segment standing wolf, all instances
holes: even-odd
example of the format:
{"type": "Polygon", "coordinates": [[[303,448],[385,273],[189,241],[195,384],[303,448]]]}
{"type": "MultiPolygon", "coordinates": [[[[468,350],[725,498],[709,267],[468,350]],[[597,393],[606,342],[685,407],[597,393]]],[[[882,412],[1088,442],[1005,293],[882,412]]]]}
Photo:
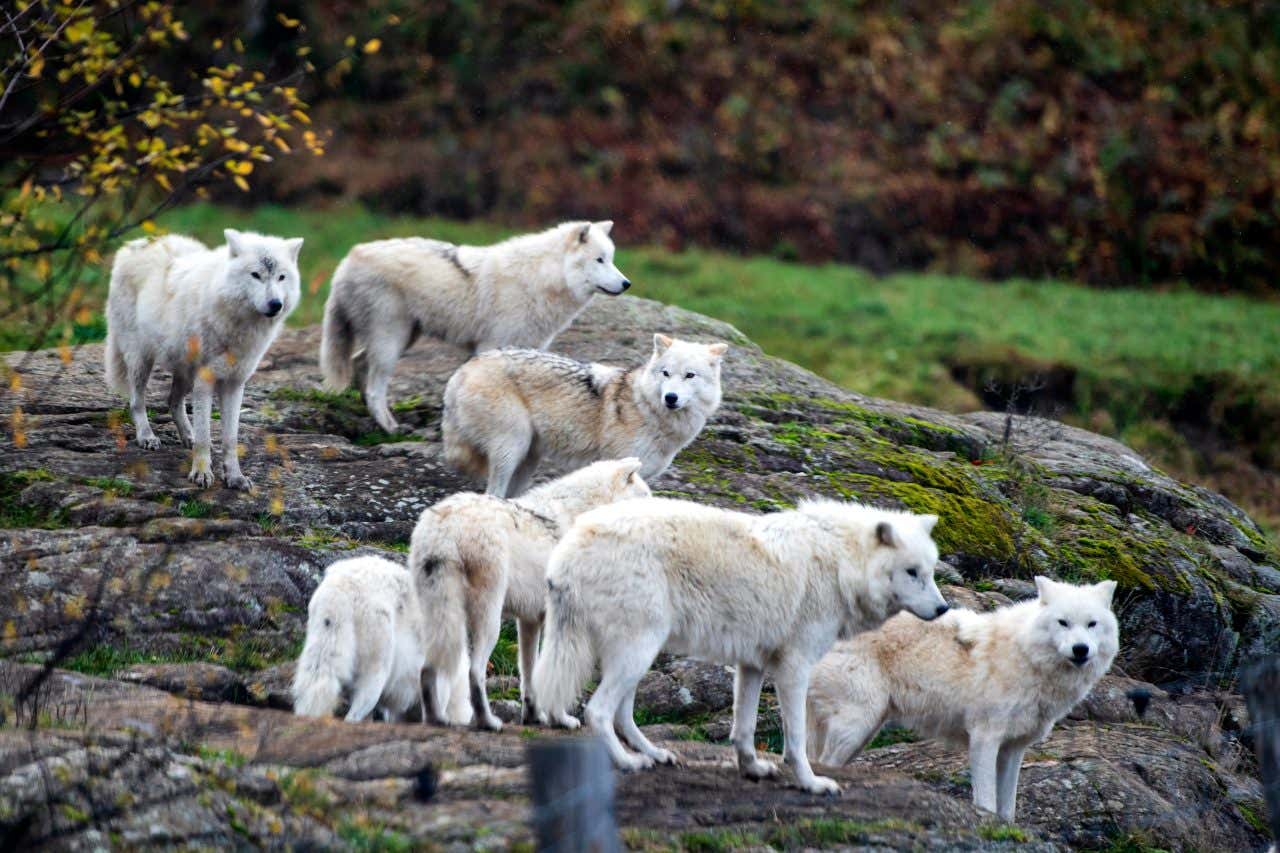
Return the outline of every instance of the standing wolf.
{"type": "MultiPolygon", "coordinates": [[[[400,720],[413,705],[421,704],[423,722],[433,716],[437,722],[465,722],[465,708],[449,711],[450,689],[433,690],[430,709],[424,701],[420,676],[429,649],[423,609],[419,603],[409,571],[403,566],[374,556],[341,560],[329,566],[309,603],[306,638],[293,681],[294,713],[306,716],[329,716],[334,711],[344,688],[351,692],[347,721],[362,721],[377,707],[390,720],[400,720]]],[[[455,667],[461,655],[455,654],[455,667]]]]}
{"type": "Polygon", "coordinates": [[[510,346],[545,349],[578,315],[597,292],[616,295],[630,287],[630,282],[613,263],[615,248],[609,236],[613,222],[569,222],[540,233],[516,237],[491,246],[468,246],[418,238],[384,240],[356,245],[336,269],[325,309],[320,362],[328,387],[343,391],[359,371],[366,404],[381,428],[392,433],[399,428],[387,404],[387,387],[398,358],[422,333],[477,351],[510,346]]]}
{"type": "Polygon", "coordinates": [[[442,430],[446,459],[457,468],[487,479],[487,492],[499,496],[517,495],[528,486],[541,459],[563,468],[576,467],[598,459],[636,456],[642,460],[641,476],[649,480],[665,470],[676,454],[696,437],[721,401],[720,366],[728,345],[691,343],[658,334],[648,363],[629,370],[599,364],[578,362],[558,355],[532,350],[508,349],[484,353],[458,368],[445,387],[442,430]]]}
{"type": "Polygon", "coordinates": [[[1011,821],[1015,815],[1017,778],[1026,747],[1048,735],[1054,724],[1079,702],[1108,670],[1118,650],[1118,624],[1110,608],[1116,584],[1112,580],[1089,586],[1076,586],[1036,577],[1039,598],[985,613],[959,610],[928,624],[901,614],[880,628],[837,645],[814,669],[809,701],[809,747],[819,763],[846,764],[889,718],[922,734],[968,742],[974,804],[1011,821]]]}
{"type": "Polygon", "coordinates": [[[211,250],[192,238],[174,235],[126,243],[114,260],[107,303],[108,332],[105,351],[107,381],[119,391],[128,394],[139,447],[157,449],[161,444],[147,420],[146,386],[154,364],[173,373],[168,405],[182,444],[195,447],[189,480],[206,489],[214,483],[211,461],[211,424],[213,397],[217,394],[222,426],[224,480],[229,488],[248,490],[253,485],[239,470],[238,429],[244,386],[299,299],[298,256],[303,239],[283,239],[225,229],[226,246],[211,250]],[[195,428],[187,418],[185,399],[191,394],[195,428]]]}
{"type": "MultiPolygon", "coordinates": [[[[637,473],[641,462],[635,458],[597,462],[537,488],[513,501],[468,492],[450,497],[423,512],[412,535],[409,565],[420,602],[432,625],[433,649],[426,657],[426,668],[445,680],[454,667],[463,644],[469,639],[470,696],[476,724],[497,731],[503,726],[489,708],[485,684],[486,666],[497,641],[503,612],[517,617],[522,715],[526,721],[549,719],[528,687],[546,608],[546,570],[549,553],[564,531],[580,513],[622,499],[649,496],[650,490],[637,473]]],[[[575,728],[579,721],[561,712],[554,721],[575,728]]]]}
{"type": "Polygon", "coordinates": [[[732,734],[740,773],[751,780],[775,775],[778,767],[756,756],[754,738],[760,688],[766,671],[773,674],[782,711],[786,759],[800,788],[813,793],[835,793],[839,785],[812,772],[805,751],[805,700],[810,670],[838,637],[874,627],[902,608],[931,619],[949,609],[932,579],[938,551],[930,536],[936,518],[829,501],[803,501],[795,511],[755,516],[679,501],[651,498],[599,509],[582,515],[552,553],[548,569],[548,634],[533,674],[534,696],[552,714],[563,714],[599,660],[602,680],[586,707],[587,722],[605,741],[616,764],[625,770],[676,762],[676,755],[649,742],[633,721],[635,686],[661,650],[737,666],[732,734]],[[623,748],[614,726],[639,755],[623,748]]]}

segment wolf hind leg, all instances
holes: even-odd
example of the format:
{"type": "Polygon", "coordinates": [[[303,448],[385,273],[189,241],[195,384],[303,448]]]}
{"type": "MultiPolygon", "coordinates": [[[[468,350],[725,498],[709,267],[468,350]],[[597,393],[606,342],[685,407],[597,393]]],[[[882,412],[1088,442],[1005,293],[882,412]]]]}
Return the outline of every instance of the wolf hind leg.
{"type": "MultiPolygon", "coordinates": [[[[585,707],[585,716],[593,731],[603,739],[616,766],[623,770],[636,770],[651,767],[656,760],[653,755],[632,753],[623,746],[615,730],[615,724],[624,706],[632,707],[636,688],[641,678],[648,669],[665,641],[665,634],[631,635],[615,640],[610,646],[601,649],[601,682],[585,707]]],[[[633,728],[635,719],[629,716],[633,728]]],[[[641,734],[640,740],[648,743],[641,734]]]]}
{"type": "Polygon", "coordinates": [[[146,389],[154,363],[150,357],[138,354],[128,365],[128,377],[130,396],[130,414],[135,426],[135,442],[144,449],[158,449],[162,444],[153,431],[148,419],[146,407],[146,389]]]}
{"type": "Polygon", "coordinates": [[[635,695],[634,690],[624,697],[615,716],[614,725],[624,741],[635,750],[651,758],[658,764],[677,765],[680,761],[679,755],[673,751],[655,746],[644,734],[634,720],[634,705],[635,695]]]}
{"type": "Polygon", "coordinates": [[[351,703],[345,719],[350,723],[365,720],[378,704],[391,673],[391,661],[388,655],[382,654],[370,669],[357,673],[353,686],[351,703]]]}
{"type": "Polygon", "coordinates": [[[514,496],[513,482],[520,468],[528,457],[533,441],[532,428],[530,424],[524,423],[504,435],[495,436],[486,449],[489,463],[488,478],[486,493],[504,498],[514,496]]]}
{"type": "Polygon", "coordinates": [[[883,724],[886,708],[882,705],[853,704],[843,707],[824,722],[825,736],[820,743],[814,743],[814,759],[821,764],[837,766],[846,764],[859,754],[883,724]]]}
{"type": "Polygon", "coordinates": [[[193,443],[193,437],[192,426],[187,414],[186,399],[192,388],[191,377],[179,371],[175,370],[169,394],[168,405],[170,414],[179,436],[180,443],[185,447],[190,448],[193,443]]]}
{"type": "Polygon", "coordinates": [[[531,443],[529,448],[526,452],[523,461],[517,466],[507,487],[507,497],[517,497],[528,490],[540,461],[540,455],[537,449],[536,441],[531,443]]]}
{"type": "Polygon", "coordinates": [[[387,393],[390,380],[398,360],[403,353],[413,330],[402,321],[382,334],[372,335],[362,355],[363,389],[366,406],[381,429],[392,435],[400,431],[400,427],[389,409],[387,393]]]}

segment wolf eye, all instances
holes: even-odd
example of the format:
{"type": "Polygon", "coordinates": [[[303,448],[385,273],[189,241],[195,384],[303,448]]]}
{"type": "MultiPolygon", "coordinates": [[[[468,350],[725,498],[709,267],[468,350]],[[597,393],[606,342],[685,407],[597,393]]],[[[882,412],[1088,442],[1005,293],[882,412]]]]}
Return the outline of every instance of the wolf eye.
{"type": "Polygon", "coordinates": [[[1059,619],[1058,622],[1060,626],[1065,627],[1069,627],[1068,621],[1064,619],[1059,619]]]}
{"type": "Polygon", "coordinates": [[[599,257],[596,259],[598,264],[599,263],[603,264],[605,262],[604,261],[603,257],[599,257]]]}
{"type": "Polygon", "coordinates": [[[661,371],[663,376],[668,378],[671,376],[670,375],[669,371],[665,369],[661,371]]]}
{"type": "Polygon", "coordinates": [[[261,281],[261,277],[259,273],[255,271],[251,272],[251,276],[253,279],[261,281]]]}
{"type": "Polygon", "coordinates": [[[278,276],[278,281],[284,281],[286,276],[283,273],[278,276]]]}
{"type": "Polygon", "coordinates": [[[1097,626],[1097,624],[1096,620],[1093,620],[1088,623],[1088,628],[1093,628],[1097,626]]]}
{"type": "Polygon", "coordinates": [[[687,379],[691,379],[695,378],[695,373],[691,372],[687,372],[684,378],[687,379]]]}

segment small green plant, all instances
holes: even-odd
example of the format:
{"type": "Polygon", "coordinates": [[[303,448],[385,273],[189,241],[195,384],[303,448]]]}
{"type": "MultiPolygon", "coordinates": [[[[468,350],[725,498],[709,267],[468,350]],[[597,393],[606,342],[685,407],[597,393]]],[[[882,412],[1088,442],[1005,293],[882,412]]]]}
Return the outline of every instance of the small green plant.
{"type": "Polygon", "coordinates": [[[214,749],[205,745],[201,745],[196,749],[196,754],[206,761],[222,763],[232,767],[243,767],[248,761],[246,756],[232,749],[214,749]]]}
{"type": "Polygon", "coordinates": [[[902,743],[916,743],[919,739],[915,733],[909,729],[900,727],[886,726],[879,731],[864,748],[870,750],[902,743]]]}
{"type": "Polygon", "coordinates": [[[381,825],[372,824],[349,820],[342,823],[338,830],[338,836],[354,850],[363,853],[397,853],[419,849],[410,837],[381,825]]]}
{"type": "Polygon", "coordinates": [[[1025,831],[1015,825],[990,823],[981,825],[978,830],[979,835],[986,840],[996,842],[1004,842],[1027,843],[1032,839],[1025,831]]]}
{"type": "Polygon", "coordinates": [[[183,501],[179,506],[179,513],[184,517],[192,519],[201,519],[210,517],[214,510],[213,505],[205,501],[198,499],[183,501]]]}
{"type": "Polygon", "coordinates": [[[109,496],[127,497],[132,494],[135,485],[129,481],[112,477],[85,478],[84,483],[102,490],[109,496]]]}

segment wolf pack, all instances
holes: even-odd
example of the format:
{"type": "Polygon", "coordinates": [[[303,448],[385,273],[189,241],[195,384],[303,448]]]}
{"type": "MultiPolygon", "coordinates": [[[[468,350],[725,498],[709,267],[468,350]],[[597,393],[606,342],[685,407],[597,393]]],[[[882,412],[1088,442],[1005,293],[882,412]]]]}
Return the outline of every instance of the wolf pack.
{"type": "MultiPolygon", "coordinates": [[[[398,358],[423,335],[470,351],[444,390],[441,434],[446,461],[484,484],[484,491],[454,494],[420,513],[405,564],[364,556],[330,564],[309,603],[306,637],[292,686],[297,715],[399,721],[416,709],[424,723],[502,729],[487,699],[486,672],[504,617],[516,622],[522,723],[576,729],[584,721],[624,771],[678,764],[681,756],[650,741],[634,719],[636,686],[660,653],[678,654],[734,669],[732,741],[739,774],[754,781],[782,774],[756,751],[756,724],[762,685],[770,677],[781,709],[784,761],[797,788],[832,795],[840,786],[810,766],[847,764],[888,721],[967,746],[975,805],[1012,820],[1022,756],[1107,673],[1119,647],[1113,581],[1078,586],[1037,576],[1035,598],[982,613],[949,606],[935,582],[937,517],[815,497],[783,512],[752,514],[653,495],[649,486],[697,436],[720,405],[725,343],[680,340],[654,329],[648,361],[627,367],[576,361],[548,350],[597,294],[619,295],[632,284],[615,263],[611,222],[571,222],[488,246],[458,245],[431,239],[392,239],[356,245],[335,270],[325,308],[319,359],[326,385],[334,391],[357,385],[374,420],[388,433],[400,432],[387,396],[398,358]],[[595,671],[599,681],[583,706],[579,696],[595,671]]],[[[162,448],[147,416],[146,391],[154,367],[171,373],[168,406],[178,442],[191,449],[190,482],[213,487],[211,421],[215,398],[221,419],[222,481],[228,489],[253,489],[240,467],[239,414],[246,383],[300,298],[298,260],[303,241],[225,230],[225,245],[212,249],[189,237],[167,236],[130,242],[114,258],[107,307],[106,376],[127,397],[139,447],[162,448]]]]}

